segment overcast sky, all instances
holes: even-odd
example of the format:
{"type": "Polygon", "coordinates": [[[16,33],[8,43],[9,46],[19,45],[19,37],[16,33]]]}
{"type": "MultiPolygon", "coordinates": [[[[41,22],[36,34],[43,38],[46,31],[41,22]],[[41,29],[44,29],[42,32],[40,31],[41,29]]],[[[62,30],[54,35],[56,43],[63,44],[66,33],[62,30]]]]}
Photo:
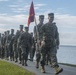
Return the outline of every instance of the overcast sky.
{"type": "MultiPolygon", "coordinates": [[[[44,23],[48,22],[48,13],[53,12],[55,13],[55,19],[54,21],[56,22],[60,36],[60,44],[63,45],[75,45],[76,47],[76,9],[75,11],[76,5],[76,0],[33,0],[34,4],[35,12],[36,19],[38,24],[39,20],[38,22],[38,16],[42,14],[46,16],[45,17],[44,23]]],[[[10,30],[11,28],[15,29],[15,33],[19,28],[19,25],[22,24],[25,26],[27,26],[27,21],[29,13],[29,10],[32,0],[0,0],[0,32],[2,33],[7,30],[10,30]]],[[[33,28],[35,25],[35,23],[34,22],[30,24],[30,32],[33,32],[33,28]]]]}

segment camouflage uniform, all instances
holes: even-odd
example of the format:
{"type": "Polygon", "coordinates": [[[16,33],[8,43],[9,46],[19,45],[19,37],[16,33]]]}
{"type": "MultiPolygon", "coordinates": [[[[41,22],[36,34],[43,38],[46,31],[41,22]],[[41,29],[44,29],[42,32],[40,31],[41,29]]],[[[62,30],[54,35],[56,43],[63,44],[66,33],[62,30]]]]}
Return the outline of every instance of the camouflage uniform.
{"type": "Polygon", "coordinates": [[[22,60],[22,65],[28,66],[27,65],[28,55],[31,48],[32,42],[32,38],[30,34],[29,32],[28,34],[28,27],[25,27],[25,31],[27,32],[25,32],[20,36],[20,40],[19,40],[21,47],[22,54],[21,52],[22,60]]]}
{"type": "Polygon", "coordinates": [[[41,70],[44,74],[45,72],[45,67],[44,69],[45,61],[46,57],[45,57],[49,50],[50,54],[51,62],[53,66],[55,69],[56,74],[57,74],[63,71],[63,70],[61,67],[60,69],[57,61],[57,58],[56,53],[57,55],[57,50],[56,45],[57,47],[56,42],[56,41],[58,37],[58,31],[57,27],[55,23],[53,23],[54,18],[54,14],[52,13],[48,14],[48,16],[49,22],[47,23],[43,26],[42,25],[41,31],[43,38],[44,38],[42,42],[41,43],[41,63],[40,61],[41,65],[42,70],[41,70]]]}
{"type": "Polygon", "coordinates": [[[23,30],[23,25],[20,25],[20,32],[19,30],[18,35],[17,46],[19,59],[20,62],[19,62],[21,65],[21,51],[22,53],[21,49],[21,45],[19,44],[20,36],[24,31],[23,30]]]}
{"type": "Polygon", "coordinates": [[[56,48],[59,49],[60,40],[59,39],[59,32],[56,40],[56,48]]]}
{"type": "Polygon", "coordinates": [[[4,58],[5,51],[4,50],[4,34],[2,34],[1,39],[1,58],[4,58]]]}
{"type": "Polygon", "coordinates": [[[34,28],[34,36],[36,48],[36,68],[39,68],[39,63],[41,55],[40,54],[40,47],[41,37],[40,28],[42,27],[44,19],[44,15],[40,15],[39,18],[40,23],[36,26],[34,28]]]}
{"type": "Polygon", "coordinates": [[[15,62],[18,62],[18,48],[17,48],[19,35],[19,30],[17,30],[16,34],[12,39],[13,44],[13,48],[15,60],[15,62]]]}
{"type": "Polygon", "coordinates": [[[4,35],[4,41],[3,39],[4,47],[4,53],[5,51],[4,56],[6,59],[6,41],[7,35],[6,37],[7,34],[5,30],[4,35]]]}
{"type": "Polygon", "coordinates": [[[12,61],[13,60],[14,62],[14,54],[13,47],[13,43],[12,39],[14,36],[14,29],[11,29],[11,34],[9,36],[10,43],[9,47],[10,51],[10,60],[12,61]]]}
{"type": "Polygon", "coordinates": [[[35,43],[33,35],[33,33],[31,33],[33,43],[30,51],[30,61],[33,61],[34,56],[35,52],[35,43]]]}
{"type": "Polygon", "coordinates": [[[10,42],[9,37],[9,33],[10,31],[5,32],[8,33],[6,35],[5,46],[5,56],[8,61],[9,58],[9,44],[10,42]]]}
{"type": "Polygon", "coordinates": [[[1,57],[1,32],[0,34],[0,59],[1,57]]]}
{"type": "MultiPolygon", "coordinates": [[[[47,66],[49,61],[50,64],[52,68],[53,66],[51,62],[50,53],[49,50],[46,56],[46,62],[47,66]]],[[[57,37],[55,38],[56,42],[56,48],[59,49],[59,42],[60,44],[59,39],[59,33],[57,31],[57,37]]],[[[55,21],[53,24],[57,25],[56,24],[55,21]]]]}

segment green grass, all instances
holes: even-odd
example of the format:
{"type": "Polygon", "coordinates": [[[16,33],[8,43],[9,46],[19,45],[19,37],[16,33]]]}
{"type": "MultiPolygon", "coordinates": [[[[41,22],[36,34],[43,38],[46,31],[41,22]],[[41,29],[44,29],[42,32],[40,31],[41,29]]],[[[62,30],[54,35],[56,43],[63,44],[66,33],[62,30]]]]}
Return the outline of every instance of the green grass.
{"type": "Polygon", "coordinates": [[[0,60],[0,75],[35,75],[35,74],[24,69],[18,66],[4,61],[0,60]]]}

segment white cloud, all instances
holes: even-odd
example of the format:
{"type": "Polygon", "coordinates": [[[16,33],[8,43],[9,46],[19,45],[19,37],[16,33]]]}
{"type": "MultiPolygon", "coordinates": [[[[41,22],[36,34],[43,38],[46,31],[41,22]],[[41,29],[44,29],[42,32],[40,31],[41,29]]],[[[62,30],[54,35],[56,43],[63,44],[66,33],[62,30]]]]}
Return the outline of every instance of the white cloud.
{"type": "Polygon", "coordinates": [[[75,42],[76,38],[76,16],[74,16],[67,14],[55,14],[55,20],[57,24],[59,30],[60,36],[60,42],[61,44],[72,45],[76,45],[76,40],[75,42]]]}
{"type": "Polygon", "coordinates": [[[14,8],[18,7],[19,6],[15,4],[13,5],[9,5],[9,7],[14,8]]]}
{"type": "Polygon", "coordinates": [[[9,5],[9,6],[13,12],[17,12],[18,13],[23,12],[27,12],[29,9],[29,5],[23,6],[22,4],[22,6],[17,4],[15,5],[9,5]]]}
{"type": "Polygon", "coordinates": [[[34,6],[35,10],[40,10],[41,8],[42,7],[47,5],[45,4],[35,4],[34,6]]]}
{"type": "Polygon", "coordinates": [[[48,4],[36,4],[35,6],[39,7],[46,6],[48,4]]]}
{"type": "Polygon", "coordinates": [[[55,14],[55,20],[57,24],[57,25],[59,28],[60,32],[64,32],[62,31],[67,32],[75,32],[76,34],[76,16],[68,15],[70,14],[55,14]]]}
{"type": "Polygon", "coordinates": [[[0,15],[0,32],[4,32],[6,30],[13,28],[17,29],[15,30],[19,29],[19,25],[21,24],[25,25],[27,22],[27,17],[29,16],[25,15],[21,15],[23,14],[19,15],[12,16],[4,15],[0,15]]]}
{"type": "MultiPolygon", "coordinates": [[[[22,5],[19,1],[18,3],[11,5],[9,5],[9,6],[13,12],[18,12],[16,13],[24,12],[28,12],[30,8],[30,6],[31,5],[27,4],[22,3],[22,5]]],[[[35,4],[34,7],[35,10],[40,10],[41,8],[42,7],[47,5],[45,4],[35,4]]]]}
{"type": "Polygon", "coordinates": [[[56,14],[55,16],[57,21],[59,22],[59,21],[63,22],[63,25],[65,22],[66,26],[68,25],[71,26],[76,26],[76,16],[72,16],[68,14],[63,14],[59,15],[61,14],[56,14]]]}
{"type": "Polygon", "coordinates": [[[63,32],[58,33],[61,35],[59,35],[60,37],[60,44],[63,45],[72,45],[76,46],[76,39],[75,41],[76,37],[76,33],[75,32],[71,33],[63,32]]]}

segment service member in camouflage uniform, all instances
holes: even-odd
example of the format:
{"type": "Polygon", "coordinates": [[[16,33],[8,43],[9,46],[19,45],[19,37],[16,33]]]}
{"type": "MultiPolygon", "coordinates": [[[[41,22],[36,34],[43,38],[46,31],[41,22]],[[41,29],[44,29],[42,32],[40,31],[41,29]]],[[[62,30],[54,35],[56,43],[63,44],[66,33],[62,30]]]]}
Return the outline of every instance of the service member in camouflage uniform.
{"type": "Polygon", "coordinates": [[[5,31],[4,34],[4,41],[3,39],[4,45],[4,53],[5,51],[4,55],[5,59],[6,57],[6,43],[7,31],[5,31]]]}
{"type": "Polygon", "coordinates": [[[33,44],[32,45],[30,52],[30,61],[34,61],[33,60],[35,54],[35,50],[36,48],[35,47],[35,43],[33,35],[33,33],[31,33],[32,39],[33,44]]]}
{"type": "Polygon", "coordinates": [[[17,45],[19,44],[17,44],[19,36],[20,31],[18,29],[16,33],[16,34],[12,39],[13,45],[14,57],[15,62],[18,62],[18,50],[17,45]]]}
{"type": "Polygon", "coordinates": [[[23,29],[23,25],[20,25],[20,30],[18,34],[17,46],[19,59],[20,62],[19,62],[21,65],[21,45],[19,43],[20,35],[24,32],[23,29]]]}
{"type": "Polygon", "coordinates": [[[13,60],[14,62],[14,54],[13,47],[13,43],[12,39],[15,35],[14,34],[14,29],[11,29],[11,34],[9,36],[10,43],[9,47],[10,53],[10,60],[12,61],[13,60]]]}
{"type": "Polygon", "coordinates": [[[9,58],[9,42],[10,44],[9,35],[10,31],[9,30],[6,32],[6,36],[5,47],[5,55],[7,61],[9,58]]]}
{"type": "Polygon", "coordinates": [[[21,35],[20,36],[20,40],[19,40],[21,47],[21,51],[22,51],[21,55],[22,57],[22,65],[23,65],[27,66],[28,55],[31,48],[32,42],[32,38],[30,33],[28,33],[28,27],[25,27],[25,32],[21,35]]]}
{"type": "Polygon", "coordinates": [[[45,73],[45,68],[44,67],[45,63],[46,55],[48,52],[49,50],[50,54],[51,62],[54,68],[56,73],[54,74],[58,74],[63,71],[63,69],[59,67],[57,60],[57,55],[56,57],[57,51],[56,45],[57,47],[56,41],[58,37],[58,31],[57,27],[55,23],[53,23],[54,17],[54,13],[51,13],[49,14],[48,15],[49,22],[47,23],[43,26],[42,26],[41,30],[43,41],[41,43],[41,62],[40,60],[41,68],[41,72],[45,73]]]}
{"type": "Polygon", "coordinates": [[[1,32],[0,34],[0,59],[1,57],[1,32]]]}
{"type": "MultiPolygon", "coordinates": [[[[52,68],[53,66],[51,62],[50,54],[49,50],[46,56],[46,63],[48,66],[48,62],[51,66],[52,68]]],[[[56,42],[56,48],[59,49],[60,40],[59,39],[59,32],[56,39],[55,38],[56,42]]],[[[57,24],[55,22],[52,24],[57,24]]]]}
{"type": "Polygon", "coordinates": [[[4,34],[2,34],[1,39],[1,58],[4,58],[5,51],[4,50],[4,34]]]}
{"type": "Polygon", "coordinates": [[[40,29],[43,24],[44,20],[44,15],[40,15],[39,18],[39,24],[38,25],[34,27],[34,37],[36,44],[35,42],[36,48],[36,68],[39,68],[39,63],[41,55],[40,54],[40,48],[41,36],[40,29]]]}

